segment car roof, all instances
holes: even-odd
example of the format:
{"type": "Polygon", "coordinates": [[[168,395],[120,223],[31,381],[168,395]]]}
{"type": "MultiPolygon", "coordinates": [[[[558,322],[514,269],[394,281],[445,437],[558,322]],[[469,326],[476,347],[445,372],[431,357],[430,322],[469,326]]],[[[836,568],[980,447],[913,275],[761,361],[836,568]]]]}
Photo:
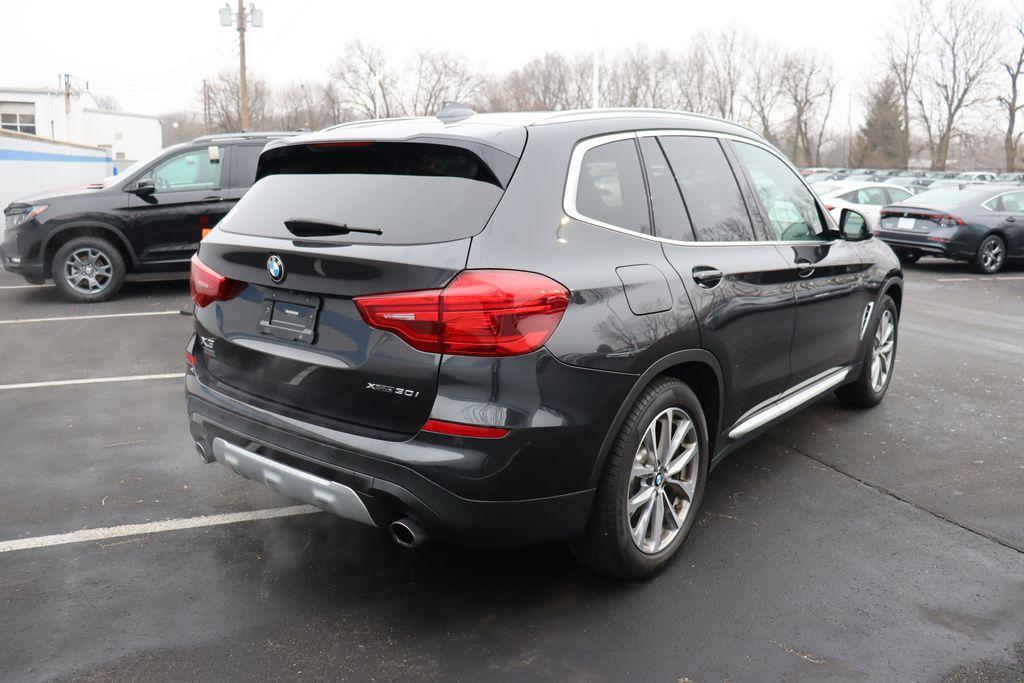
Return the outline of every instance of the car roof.
{"type": "Polygon", "coordinates": [[[372,140],[446,139],[468,141],[485,144],[515,156],[520,156],[529,127],[562,127],[581,136],[635,129],[689,129],[727,133],[763,141],[762,137],[750,129],[717,118],[690,113],[651,109],[590,109],[553,112],[514,112],[470,114],[458,118],[416,117],[365,120],[336,125],[316,132],[305,133],[277,143],[273,146],[354,140],[372,140]]]}

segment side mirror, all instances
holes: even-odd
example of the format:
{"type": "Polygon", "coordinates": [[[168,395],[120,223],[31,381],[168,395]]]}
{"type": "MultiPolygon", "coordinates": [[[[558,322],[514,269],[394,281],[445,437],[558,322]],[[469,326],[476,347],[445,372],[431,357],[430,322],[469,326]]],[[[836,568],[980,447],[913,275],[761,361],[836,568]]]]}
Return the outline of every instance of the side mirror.
{"type": "Polygon", "coordinates": [[[132,192],[140,197],[152,195],[156,192],[156,188],[155,181],[151,178],[146,178],[139,181],[138,182],[132,192]]]}
{"type": "Polygon", "coordinates": [[[870,234],[866,218],[860,213],[852,209],[845,208],[841,210],[839,225],[841,234],[845,240],[852,241],[859,241],[869,238],[870,234]]]}

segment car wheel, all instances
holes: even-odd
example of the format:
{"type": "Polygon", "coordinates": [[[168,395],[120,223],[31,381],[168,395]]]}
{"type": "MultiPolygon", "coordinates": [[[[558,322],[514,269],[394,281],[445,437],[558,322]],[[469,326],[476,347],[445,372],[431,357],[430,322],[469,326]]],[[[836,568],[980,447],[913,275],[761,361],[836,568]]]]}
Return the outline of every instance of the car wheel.
{"type": "Polygon", "coordinates": [[[109,240],[92,236],[82,236],[71,240],[61,246],[54,255],[51,267],[51,274],[57,287],[65,297],[75,302],[92,303],[108,300],[120,289],[123,283],[126,271],[124,260],[119,250],[109,240]]]}
{"type": "Polygon", "coordinates": [[[920,252],[900,251],[898,254],[899,260],[903,263],[909,264],[913,264],[919,261],[921,257],[920,252]]]}
{"type": "Polygon", "coordinates": [[[647,387],[636,401],[620,430],[605,463],[587,528],[583,536],[571,543],[572,551],[581,562],[599,571],[626,578],[639,579],[650,575],[664,567],[680,548],[694,521],[702,499],[708,471],[708,440],[706,422],[699,400],[686,384],[674,378],[660,378],[647,387]]]}
{"type": "Polygon", "coordinates": [[[838,389],[835,394],[846,403],[860,407],[872,407],[878,404],[884,396],[891,381],[895,361],[898,336],[898,311],[892,298],[884,295],[879,307],[879,312],[869,338],[870,342],[866,347],[861,372],[857,380],[838,389]]]}
{"type": "Polygon", "coordinates": [[[1005,263],[1006,247],[1005,243],[1001,237],[997,235],[990,235],[981,242],[976,255],[974,264],[977,271],[988,274],[995,273],[999,271],[1005,263]]]}

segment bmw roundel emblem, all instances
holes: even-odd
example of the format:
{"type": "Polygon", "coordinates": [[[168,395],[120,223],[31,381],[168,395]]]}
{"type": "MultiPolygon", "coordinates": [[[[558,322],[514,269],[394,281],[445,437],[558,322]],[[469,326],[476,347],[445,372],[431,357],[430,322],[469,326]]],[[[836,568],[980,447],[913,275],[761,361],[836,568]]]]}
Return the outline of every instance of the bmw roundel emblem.
{"type": "Polygon", "coordinates": [[[282,259],[276,255],[272,255],[268,257],[266,265],[268,273],[274,283],[281,283],[285,278],[285,268],[282,259]]]}

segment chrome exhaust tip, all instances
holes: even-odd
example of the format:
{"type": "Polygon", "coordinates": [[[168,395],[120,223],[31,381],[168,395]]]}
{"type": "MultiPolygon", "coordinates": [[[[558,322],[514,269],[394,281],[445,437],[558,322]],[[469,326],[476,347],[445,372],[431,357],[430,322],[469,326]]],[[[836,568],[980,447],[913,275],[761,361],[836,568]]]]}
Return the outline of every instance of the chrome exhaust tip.
{"type": "Polygon", "coordinates": [[[403,518],[392,523],[389,528],[393,540],[400,545],[407,548],[413,548],[428,540],[428,537],[423,531],[418,524],[409,518],[403,518]]]}
{"type": "Polygon", "coordinates": [[[204,447],[200,441],[195,441],[195,447],[196,451],[201,461],[205,464],[209,464],[213,462],[214,458],[207,453],[204,447]]]}

